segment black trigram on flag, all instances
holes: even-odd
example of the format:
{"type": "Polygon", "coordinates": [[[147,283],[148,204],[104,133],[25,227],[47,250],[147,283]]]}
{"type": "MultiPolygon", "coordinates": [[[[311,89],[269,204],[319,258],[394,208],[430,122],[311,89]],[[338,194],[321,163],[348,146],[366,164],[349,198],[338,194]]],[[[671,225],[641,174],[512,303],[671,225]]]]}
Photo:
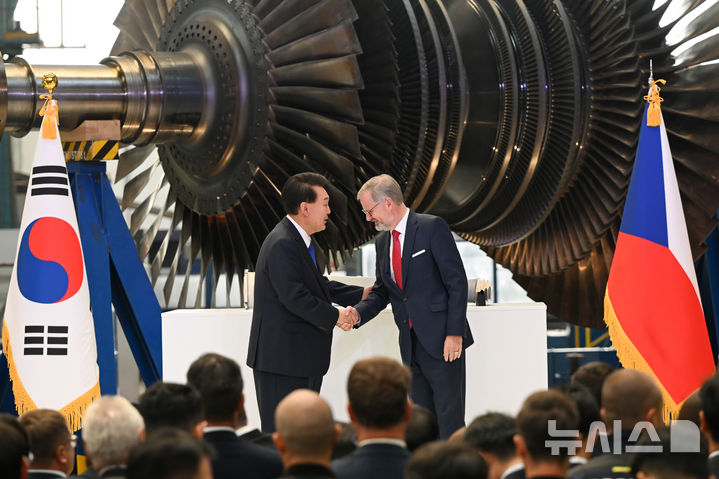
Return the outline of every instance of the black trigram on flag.
{"type": "Polygon", "coordinates": [[[56,195],[69,196],[69,190],[67,170],[64,166],[46,165],[33,168],[31,178],[31,196],[46,195],[56,195]]]}
{"type": "Polygon", "coordinates": [[[68,326],[52,326],[32,325],[25,326],[24,347],[24,355],[28,356],[35,355],[62,356],[68,356],[68,351],[67,347],[68,341],[68,326]]]}

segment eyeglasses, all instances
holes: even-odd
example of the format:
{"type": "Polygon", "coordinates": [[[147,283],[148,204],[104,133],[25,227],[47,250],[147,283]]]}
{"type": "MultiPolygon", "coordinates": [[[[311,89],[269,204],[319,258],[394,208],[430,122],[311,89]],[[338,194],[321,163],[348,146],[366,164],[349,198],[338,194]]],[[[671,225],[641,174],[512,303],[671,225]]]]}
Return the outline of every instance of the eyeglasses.
{"type": "Polygon", "coordinates": [[[76,448],[77,444],[77,436],[74,434],[72,434],[70,440],[70,444],[72,448],[76,448]]]}
{"type": "Polygon", "coordinates": [[[362,209],[363,214],[367,215],[365,216],[370,216],[372,215],[372,211],[381,203],[381,201],[377,201],[369,210],[366,210],[362,209]]]}

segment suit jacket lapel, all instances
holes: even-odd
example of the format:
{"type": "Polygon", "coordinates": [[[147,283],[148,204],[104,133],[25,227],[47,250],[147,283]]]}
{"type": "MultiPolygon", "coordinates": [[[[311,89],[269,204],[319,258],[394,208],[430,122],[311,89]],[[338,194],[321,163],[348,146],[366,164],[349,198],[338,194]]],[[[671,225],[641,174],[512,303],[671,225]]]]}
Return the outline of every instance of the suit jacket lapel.
{"type": "Polygon", "coordinates": [[[412,255],[414,242],[417,230],[417,219],[415,213],[410,210],[406,227],[402,251],[402,279],[403,287],[406,287],[411,257],[412,255]]]}
{"type": "MultiPolygon", "coordinates": [[[[322,275],[319,270],[317,264],[315,264],[306,246],[302,237],[290,220],[285,217],[283,220],[285,222],[285,226],[292,238],[299,243],[304,250],[304,254],[302,256],[307,268],[312,271],[323,293],[327,300],[330,299],[328,291],[325,284],[322,280],[322,275]]],[[[316,253],[318,248],[316,242],[312,241],[312,236],[310,238],[315,247],[316,253]]]]}

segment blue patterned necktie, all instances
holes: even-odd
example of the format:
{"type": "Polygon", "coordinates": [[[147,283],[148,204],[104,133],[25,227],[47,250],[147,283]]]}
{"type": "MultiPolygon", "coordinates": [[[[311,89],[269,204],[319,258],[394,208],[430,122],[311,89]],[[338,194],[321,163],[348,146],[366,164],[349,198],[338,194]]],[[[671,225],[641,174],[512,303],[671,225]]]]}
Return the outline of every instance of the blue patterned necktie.
{"type": "Polygon", "coordinates": [[[315,265],[317,266],[317,262],[315,252],[314,246],[312,242],[311,242],[308,248],[309,253],[315,265]]]}

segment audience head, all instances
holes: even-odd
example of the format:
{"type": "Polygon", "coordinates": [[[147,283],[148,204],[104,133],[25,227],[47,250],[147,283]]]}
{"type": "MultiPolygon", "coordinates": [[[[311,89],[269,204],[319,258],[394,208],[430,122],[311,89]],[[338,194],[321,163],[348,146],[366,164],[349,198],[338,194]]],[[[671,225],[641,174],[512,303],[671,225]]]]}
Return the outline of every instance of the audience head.
{"type": "Polygon", "coordinates": [[[701,426],[700,417],[700,412],[702,407],[699,388],[682,402],[677,418],[679,420],[685,420],[693,422],[698,426],[701,426]]]}
{"type": "Polygon", "coordinates": [[[409,463],[406,478],[411,479],[444,479],[448,478],[459,479],[485,479],[487,475],[487,467],[482,457],[468,444],[461,442],[432,442],[419,447],[413,454],[409,463]]]}
{"type": "Polygon", "coordinates": [[[488,464],[496,462],[503,463],[510,461],[517,457],[516,449],[513,438],[517,431],[516,420],[512,417],[503,413],[491,412],[478,417],[471,422],[467,427],[464,437],[465,442],[472,446],[484,457],[488,464]]]}
{"type": "Polygon", "coordinates": [[[699,391],[700,405],[701,410],[699,414],[702,432],[707,435],[707,438],[714,447],[712,449],[716,450],[716,446],[719,442],[719,375],[716,374],[705,381],[699,391]]]}
{"type": "Polygon", "coordinates": [[[589,438],[592,423],[601,421],[600,410],[595,398],[588,388],[578,383],[566,383],[554,388],[566,395],[573,400],[579,415],[579,419],[578,430],[582,436],[582,440],[585,441],[589,438]]]}
{"type": "MultiPolygon", "coordinates": [[[[244,412],[243,401],[243,382],[239,365],[233,359],[214,353],[209,353],[203,355],[192,363],[187,373],[187,382],[199,392],[203,400],[206,420],[211,423],[224,422],[237,422],[237,417],[240,411],[244,412]]],[[[235,424],[240,426],[245,424],[235,424]]]]}
{"type": "Polygon", "coordinates": [[[319,174],[311,172],[303,172],[292,176],[286,181],[282,189],[281,196],[284,206],[286,214],[291,215],[298,215],[301,203],[314,203],[317,199],[318,188],[323,188],[327,193],[330,189],[330,185],[327,179],[319,174]]]}
{"type": "Polygon", "coordinates": [[[144,438],[144,421],[138,410],[126,399],[120,396],[108,395],[96,399],[87,409],[84,417],[83,428],[83,440],[85,451],[90,459],[96,472],[108,466],[126,464],[131,449],[141,442],[144,438]]]}
{"type": "Polygon", "coordinates": [[[179,384],[157,382],[145,391],[139,398],[138,409],[143,417],[148,436],[161,427],[175,427],[186,431],[198,438],[202,438],[202,432],[205,424],[203,419],[204,415],[202,400],[201,396],[193,387],[179,384]]]}
{"type": "Polygon", "coordinates": [[[359,361],[354,365],[350,372],[347,385],[349,401],[349,413],[358,430],[358,438],[361,434],[361,429],[384,430],[400,427],[403,438],[405,429],[410,413],[410,404],[408,396],[411,374],[407,368],[394,360],[382,357],[377,357],[359,361]]]}
{"type": "Polygon", "coordinates": [[[600,407],[602,406],[601,401],[601,393],[603,384],[607,376],[615,370],[610,364],[599,361],[592,361],[581,366],[571,375],[571,383],[578,383],[583,385],[589,389],[600,407]]]}
{"type": "Polygon", "coordinates": [[[209,447],[203,442],[193,437],[185,431],[171,427],[159,427],[145,442],[140,444],[132,450],[127,462],[127,479],[212,479],[211,460],[211,453],[209,447]]]}
{"type": "Polygon", "coordinates": [[[606,425],[607,431],[613,431],[613,421],[617,420],[621,421],[622,430],[632,430],[639,421],[648,421],[657,426],[661,424],[662,395],[655,379],[646,373],[633,369],[620,369],[610,374],[605,381],[602,391],[602,404],[601,415],[606,425]]]}
{"type": "Polygon", "coordinates": [[[434,413],[423,407],[416,404],[412,404],[411,408],[409,421],[405,433],[405,439],[407,447],[410,451],[416,450],[419,446],[439,439],[439,427],[437,419],[434,413]]]}
{"type": "Polygon", "coordinates": [[[68,474],[74,469],[75,455],[75,440],[63,415],[57,411],[49,409],[36,409],[22,414],[19,420],[27,432],[30,439],[30,447],[33,457],[30,465],[31,469],[42,469],[55,470],[68,474]]]}
{"type": "Polygon", "coordinates": [[[545,442],[552,439],[549,434],[550,421],[555,421],[556,430],[576,430],[578,423],[578,414],[573,401],[558,391],[550,390],[533,393],[525,400],[517,416],[518,435],[515,435],[514,439],[518,454],[522,457],[528,477],[531,473],[531,465],[541,463],[551,463],[565,469],[568,463],[568,452],[566,448],[560,448],[559,454],[553,454],[551,449],[545,442]]]}
{"type": "Polygon", "coordinates": [[[29,436],[24,428],[16,418],[7,414],[0,414],[0,477],[11,479],[25,479],[29,466],[30,447],[29,436]]]}
{"type": "MultiPolygon", "coordinates": [[[[707,448],[706,441],[703,437],[699,437],[699,451],[693,452],[681,452],[676,450],[677,448],[686,450],[691,448],[686,446],[696,441],[696,429],[692,427],[684,429],[682,424],[673,424],[671,429],[661,428],[657,430],[661,446],[660,450],[648,452],[643,451],[635,453],[632,464],[632,473],[636,479],[705,479],[709,477],[707,448]]],[[[651,437],[645,436],[638,442],[637,446],[645,446],[654,447],[658,445],[657,441],[651,441],[651,437]]]]}
{"type": "Polygon", "coordinates": [[[276,431],[273,435],[273,439],[282,458],[286,469],[295,464],[308,463],[328,465],[332,454],[332,450],[340,431],[335,425],[329,404],[315,392],[305,389],[300,389],[292,392],[279,403],[275,411],[275,419],[276,431]]]}

